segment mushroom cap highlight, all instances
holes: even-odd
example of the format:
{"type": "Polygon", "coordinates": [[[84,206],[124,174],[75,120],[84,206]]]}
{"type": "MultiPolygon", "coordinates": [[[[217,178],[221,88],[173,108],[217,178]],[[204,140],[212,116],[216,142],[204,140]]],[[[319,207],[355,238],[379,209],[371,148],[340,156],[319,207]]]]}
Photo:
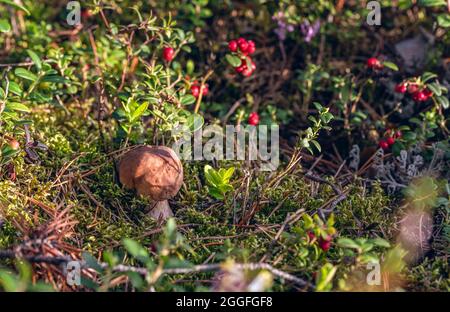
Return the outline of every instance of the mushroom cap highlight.
{"type": "Polygon", "coordinates": [[[149,197],[153,200],[158,201],[163,201],[175,196],[181,187],[183,180],[183,167],[176,153],[170,148],[163,146],[140,146],[124,154],[119,163],[119,175],[121,184],[130,189],[135,189],[139,195],[149,197]]]}

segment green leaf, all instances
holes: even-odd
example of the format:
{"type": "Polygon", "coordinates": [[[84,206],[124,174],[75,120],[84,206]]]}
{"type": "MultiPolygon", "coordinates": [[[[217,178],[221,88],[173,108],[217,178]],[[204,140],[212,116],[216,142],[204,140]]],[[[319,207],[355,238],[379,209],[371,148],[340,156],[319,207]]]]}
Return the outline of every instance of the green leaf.
{"type": "Polygon", "coordinates": [[[429,72],[425,72],[421,77],[422,82],[424,83],[432,79],[437,78],[437,75],[433,73],[429,72]]]}
{"type": "Polygon", "coordinates": [[[246,60],[245,58],[247,68],[252,68],[252,62],[250,57],[246,57],[246,60]]]}
{"type": "Polygon", "coordinates": [[[182,46],[181,50],[182,48],[182,50],[188,52],[186,53],[191,53],[192,51],[191,47],[187,45],[183,45],[185,46],[182,46]]]}
{"type": "Polygon", "coordinates": [[[440,96],[442,95],[442,91],[441,87],[438,83],[434,82],[435,83],[431,83],[427,84],[427,88],[431,90],[436,96],[440,96]]]}
{"type": "Polygon", "coordinates": [[[10,31],[11,31],[11,25],[10,25],[8,20],[4,19],[0,19],[0,32],[6,33],[10,31]]]}
{"type": "Polygon", "coordinates": [[[416,133],[411,131],[403,133],[402,138],[407,141],[412,141],[416,139],[417,137],[416,133]]]}
{"type": "Polygon", "coordinates": [[[15,102],[10,102],[6,104],[6,109],[14,111],[28,112],[30,111],[28,107],[25,105],[21,103],[15,102]]]}
{"type": "Polygon", "coordinates": [[[384,239],[380,238],[376,238],[372,240],[372,243],[376,245],[376,246],[388,248],[390,247],[390,243],[384,239]]]}
{"type": "Polygon", "coordinates": [[[16,3],[10,0],[0,0],[0,3],[4,3],[11,6],[15,8],[23,11],[28,15],[30,15],[30,13],[28,9],[22,5],[16,3]]]}
{"type": "Polygon", "coordinates": [[[231,167],[226,170],[225,171],[225,172],[222,177],[223,179],[224,180],[228,182],[232,176],[235,170],[235,168],[233,167],[231,167]]]}
{"type": "Polygon", "coordinates": [[[167,223],[165,229],[165,234],[167,237],[171,237],[176,234],[177,226],[174,218],[169,218],[167,221],[167,223]]]}
{"type": "Polygon", "coordinates": [[[448,98],[442,95],[437,97],[436,98],[437,102],[445,109],[448,109],[450,105],[449,100],[448,98]]]}
{"type": "Polygon", "coordinates": [[[345,248],[360,249],[360,247],[356,242],[349,238],[340,238],[337,243],[338,243],[338,245],[345,248]]]}
{"type": "Polygon", "coordinates": [[[24,79],[30,80],[34,82],[37,80],[37,76],[28,70],[23,68],[16,68],[15,72],[14,72],[16,76],[20,77],[24,79]]]}
{"type": "Polygon", "coordinates": [[[149,104],[148,102],[145,102],[139,106],[132,114],[131,118],[131,122],[133,122],[140,118],[147,109],[149,104]]]}
{"type": "Polygon", "coordinates": [[[321,147],[319,143],[315,140],[311,140],[311,144],[312,142],[313,144],[320,153],[321,151],[321,147]]]}
{"type": "Polygon", "coordinates": [[[12,274],[6,271],[2,270],[0,272],[0,284],[6,292],[16,292],[20,290],[19,287],[19,280],[12,274]]]}
{"type": "Polygon", "coordinates": [[[312,217],[307,214],[303,214],[302,218],[305,225],[305,228],[308,229],[312,227],[314,223],[314,222],[312,218],[312,217]]]}
{"type": "Polygon", "coordinates": [[[361,253],[365,253],[373,249],[374,245],[372,244],[366,243],[367,244],[363,244],[361,247],[361,253]]]}
{"type": "Polygon", "coordinates": [[[42,63],[40,59],[37,54],[33,51],[31,50],[27,50],[27,52],[30,57],[36,66],[39,71],[42,67],[42,63]]]}
{"type": "Polygon", "coordinates": [[[126,119],[127,115],[123,108],[117,108],[113,113],[112,115],[114,119],[119,120],[119,121],[122,120],[126,119]]]}
{"type": "Polygon", "coordinates": [[[234,67],[237,67],[241,65],[241,59],[238,57],[230,54],[226,54],[225,58],[230,65],[234,67]]]}
{"type": "Polygon", "coordinates": [[[216,188],[208,188],[208,190],[209,194],[215,198],[215,199],[219,200],[223,200],[225,198],[223,194],[216,188]]]}
{"type": "Polygon", "coordinates": [[[205,176],[207,180],[207,182],[213,186],[221,185],[220,184],[221,180],[214,168],[213,168],[209,165],[205,165],[204,170],[205,176]]]}
{"type": "Polygon", "coordinates": [[[328,112],[325,113],[321,116],[324,123],[328,124],[334,117],[332,113],[328,112]]]}
{"type": "Polygon", "coordinates": [[[9,84],[9,92],[10,92],[16,95],[21,96],[23,92],[21,88],[16,82],[12,81],[10,81],[9,84]]]}
{"type": "Polygon", "coordinates": [[[303,138],[300,142],[300,147],[309,148],[310,145],[309,142],[307,138],[303,138]]]}
{"type": "Polygon", "coordinates": [[[126,238],[121,241],[126,249],[133,257],[142,262],[146,262],[149,258],[149,255],[146,249],[141,246],[140,244],[135,241],[131,239],[126,238]]]}
{"type": "Polygon", "coordinates": [[[194,103],[195,103],[196,99],[192,94],[188,94],[184,95],[181,99],[181,104],[185,106],[190,105],[194,103]]]}
{"type": "Polygon", "coordinates": [[[319,110],[319,112],[323,110],[323,106],[319,103],[318,102],[314,102],[313,104],[317,110],[318,112],[319,110]]]}
{"type": "Polygon", "coordinates": [[[319,274],[317,274],[316,281],[316,290],[319,291],[327,291],[331,290],[332,286],[332,281],[335,274],[338,268],[329,263],[327,263],[319,270],[319,274]]]}
{"type": "Polygon", "coordinates": [[[359,257],[360,262],[363,263],[379,263],[379,260],[375,255],[371,254],[364,254],[359,257]]]}
{"type": "Polygon", "coordinates": [[[83,252],[82,255],[82,257],[88,267],[93,269],[98,272],[102,272],[103,270],[103,269],[97,261],[91,254],[87,252],[83,252]]]}
{"type": "Polygon", "coordinates": [[[315,124],[317,124],[317,121],[315,117],[311,115],[309,117],[308,115],[308,120],[309,120],[315,124]]]}
{"type": "Polygon", "coordinates": [[[193,73],[195,68],[195,64],[193,60],[189,59],[186,64],[186,71],[188,75],[192,75],[193,73]]]}
{"type": "Polygon", "coordinates": [[[449,28],[450,26],[450,14],[446,13],[445,13],[437,16],[437,19],[438,25],[444,28],[449,28]]]}
{"type": "Polygon", "coordinates": [[[396,141],[392,146],[392,153],[396,156],[400,155],[400,153],[401,151],[406,149],[405,145],[401,142],[400,141],[396,141]]]}
{"type": "Polygon", "coordinates": [[[193,113],[187,117],[186,124],[186,126],[191,130],[189,131],[194,132],[198,130],[203,126],[204,122],[204,118],[200,115],[196,113],[193,113]]]}
{"type": "Polygon", "coordinates": [[[445,0],[419,0],[419,5],[430,7],[433,6],[446,6],[446,4],[445,0]]]}
{"type": "Polygon", "coordinates": [[[41,81],[43,82],[58,83],[65,83],[69,81],[63,77],[62,77],[58,75],[47,75],[43,77],[41,81]]]}
{"type": "Polygon", "coordinates": [[[8,144],[6,147],[1,150],[0,156],[3,158],[9,158],[19,153],[19,150],[16,150],[12,149],[8,144]]]}
{"type": "Polygon", "coordinates": [[[125,273],[125,275],[127,275],[132,284],[134,288],[140,289],[140,288],[144,287],[145,283],[143,279],[139,273],[135,272],[130,271],[125,273]]]}
{"type": "Polygon", "coordinates": [[[29,99],[36,101],[40,103],[49,102],[51,102],[53,98],[53,94],[51,93],[43,93],[36,91],[34,91],[30,94],[29,99]]]}
{"type": "Polygon", "coordinates": [[[395,71],[398,71],[399,69],[397,65],[391,62],[387,61],[386,61],[382,63],[384,64],[383,65],[386,67],[391,69],[395,71]]]}

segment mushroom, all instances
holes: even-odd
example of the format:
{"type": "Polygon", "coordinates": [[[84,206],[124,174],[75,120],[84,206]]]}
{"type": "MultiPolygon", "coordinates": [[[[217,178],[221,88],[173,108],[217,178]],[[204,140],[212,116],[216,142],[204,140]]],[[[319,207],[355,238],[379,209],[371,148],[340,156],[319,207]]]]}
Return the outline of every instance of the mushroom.
{"type": "Polygon", "coordinates": [[[183,167],[176,153],[170,148],[162,146],[140,146],[124,154],[119,163],[119,178],[122,185],[129,189],[135,189],[138,195],[150,198],[152,200],[149,215],[158,220],[165,220],[173,215],[169,205],[168,200],[177,194],[183,182],[183,167]]]}

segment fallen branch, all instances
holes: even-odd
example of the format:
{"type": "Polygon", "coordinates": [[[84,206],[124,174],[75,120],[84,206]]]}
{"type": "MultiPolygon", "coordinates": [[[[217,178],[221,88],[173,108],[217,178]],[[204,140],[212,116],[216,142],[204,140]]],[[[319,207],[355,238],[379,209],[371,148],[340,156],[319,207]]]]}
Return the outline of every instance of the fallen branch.
{"type": "MultiPolygon", "coordinates": [[[[269,264],[265,263],[235,263],[234,267],[241,270],[265,270],[269,271],[278,278],[294,283],[299,286],[313,288],[313,285],[306,281],[291,274],[275,268],[269,264]]],[[[62,265],[72,261],[79,261],[68,257],[29,256],[22,257],[12,250],[0,250],[0,259],[19,259],[27,261],[31,263],[45,263],[55,265],[62,265]]],[[[172,275],[177,274],[185,274],[205,272],[212,272],[222,270],[222,264],[200,264],[202,265],[197,265],[187,268],[176,268],[164,269],[161,271],[161,275],[166,274],[172,275]]],[[[103,262],[98,265],[105,270],[109,268],[114,272],[135,272],[146,277],[150,272],[145,268],[123,265],[117,265],[111,268],[110,268],[108,264],[103,262]]],[[[85,261],[80,261],[81,268],[85,269],[89,268],[85,261]]]]}
{"type": "Polygon", "coordinates": [[[18,256],[16,252],[12,250],[0,250],[0,259],[22,259],[28,261],[26,262],[35,263],[45,263],[53,265],[59,265],[67,263],[71,261],[76,261],[69,257],[60,257],[38,256],[30,256],[22,257],[18,256]]]}
{"type": "Polygon", "coordinates": [[[30,66],[34,64],[35,63],[31,61],[29,62],[13,63],[0,64],[0,67],[15,67],[30,66]]]}

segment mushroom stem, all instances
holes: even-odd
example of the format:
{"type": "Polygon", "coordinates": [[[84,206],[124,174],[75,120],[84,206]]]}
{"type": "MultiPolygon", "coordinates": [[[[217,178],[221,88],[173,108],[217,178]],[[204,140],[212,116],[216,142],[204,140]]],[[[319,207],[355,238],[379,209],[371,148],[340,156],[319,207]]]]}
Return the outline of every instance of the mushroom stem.
{"type": "Polygon", "coordinates": [[[168,200],[162,200],[164,201],[159,201],[154,204],[150,205],[150,208],[149,215],[153,218],[157,220],[165,220],[173,216],[173,213],[169,205],[168,200]]]}

